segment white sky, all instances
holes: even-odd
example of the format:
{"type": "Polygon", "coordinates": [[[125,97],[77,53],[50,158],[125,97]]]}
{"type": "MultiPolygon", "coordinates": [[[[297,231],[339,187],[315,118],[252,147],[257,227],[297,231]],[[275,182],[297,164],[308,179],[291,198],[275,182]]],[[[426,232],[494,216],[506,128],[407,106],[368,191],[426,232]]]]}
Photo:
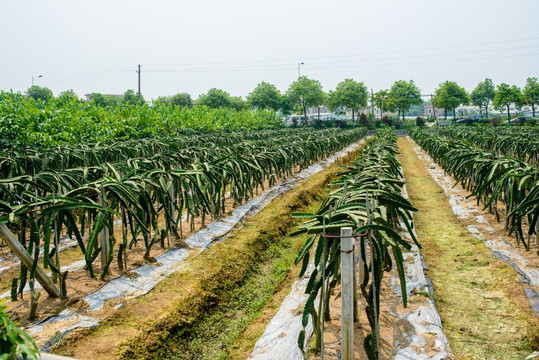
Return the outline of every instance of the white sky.
{"type": "Polygon", "coordinates": [[[347,77],[364,83],[371,89],[389,88],[395,80],[414,80],[424,94],[430,94],[442,81],[453,80],[470,91],[487,76],[497,84],[504,82],[522,87],[528,77],[539,77],[539,0],[340,0],[327,1],[315,0],[227,0],[179,1],[161,0],[0,0],[0,90],[25,91],[31,84],[32,76],[43,75],[34,84],[51,88],[56,95],[65,89],[73,89],[80,95],[93,92],[121,94],[128,89],[137,89],[136,64],[142,64],[142,92],[147,100],[186,91],[195,98],[215,86],[237,96],[245,96],[261,81],[273,83],[283,92],[298,76],[297,62],[304,61],[301,74],[320,81],[327,92],[347,77]]]}

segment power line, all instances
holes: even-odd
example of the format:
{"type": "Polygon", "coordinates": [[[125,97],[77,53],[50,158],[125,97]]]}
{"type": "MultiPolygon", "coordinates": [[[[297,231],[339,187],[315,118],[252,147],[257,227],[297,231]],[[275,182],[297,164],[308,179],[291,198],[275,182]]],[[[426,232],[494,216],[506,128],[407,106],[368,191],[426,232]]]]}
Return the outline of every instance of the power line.
{"type": "MultiPolygon", "coordinates": [[[[165,69],[151,69],[146,71],[151,72],[162,72],[166,73],[171,72],[187,72],[191,71],[198,72],[207,70],[212,72],[219,71],[248,71],[245,69],[255,69],[255,71],[264,70],[278,70],[281,68],[284,70],[288,70],[295,64],[291,63],[287,63],[285,64],[255,65],[237,65],[228,67],[224,66],[218,67],[177,68],[165,69]]],[[[535,46],[529,46],[506,48],[491,49],[471,51],[457,52],[437,54],[418,55],[397,57],[393,57],[389,60],[423,58],[428,57],[450,56],[493,52],[507,50],[530,49],[539,47],[539,45],[535,46]]],[[[323,68],[321,67],[313,67],[310,65],[338,64],[349,63],[380,61],[388,60],[385,56],[382,58],[377,58],[358,60],[325,61],[323,62],[311,62],[308,64],[308,68],[323,68]]],[[[522,55],[513,55],[516,56],[526,56],[526,54],[522,55]]],[[[488,57],[492,59],[497,57],[488,57]]]]}
{"type": "Polygon", "coordinates": [[[206,62],[170,64],[154,64],[144,65],[147,67],[165,67],[192,66],[215,65],[237,64],[250,63],[266,63],[273,62],[294,61],[297,63],[297,58],[314,60],[315,59],[337,58],[354,57],[362,57],[376,55],[383,55],[427,51],[427,52],[475,46],[484,46],[505,43],[521,42],[524,41],[539,40],[539,37],[533,37],[531,38],[517,39],[511,40],[476,43],[465,44],[450,46],[425,48],[376,52],[366,52],[358,54],[353,54],[331,55],[306,57],[302,56],[295,58],[286,58],[263,60],[258,60],[254,59],[241,61],[206,62]]]}
{"type": "MultiPolygon", "coordinates": [[[[394,62],[370,64],[363,64],[332,66],[315,66],[305,65],[305,68],[309,70],[316,69],[339,69],[352,68],[375,67],[395,66],[438,63],[446,63],[471,61],[492,60],[508,58],[514,58],[535,56],[539,55],[539,53],[533,53],[529,54],[520,54],[501,56],[494,56],[473,58],[451,59],[433,60],[413,62],[394,62]]],[[[285,65],[281,65],[270,67],[253,66],[249,67],[245,66],[226,68],[200,68],[178,69],[164,69],[146,70],[147,72],[156,73],[183,73],[196,72],[200,73],[233,72],[245,72],[268,71],[291,71],[291,68],[296,64],[287,64],[285,65]]]]}

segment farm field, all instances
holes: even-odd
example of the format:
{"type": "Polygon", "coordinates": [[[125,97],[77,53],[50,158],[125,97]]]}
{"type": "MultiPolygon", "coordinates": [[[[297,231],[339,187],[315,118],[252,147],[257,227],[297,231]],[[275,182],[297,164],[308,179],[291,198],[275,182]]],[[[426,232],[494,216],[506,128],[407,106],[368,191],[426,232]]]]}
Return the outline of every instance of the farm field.
{"type": "MultiPolygon", "coordinates": [[[[358,152],[350,146],[333,165],[323,160],[364,136],[366,130],[328,130],[289,129],[140,140],[85,146],[67,144],[48,149],[45,162],[36,149],[19,144],[14,152],[3,149],[2,179],[2,226],[34,256],[28,270],[23,268],[5,245],[2,249],[0,288],[8,302],[8,313],[25,327],[44,350],[83,359],[107,358],[258,359],[256,344],[298,275],[308,280],[305,300],[294,316],[305,329],[308,319],[314,319],[314,333],[285,334],[308,347],[311,358],[318,358],[315,349],[323,345],[326,359],[337,359],[340,349],[340,293],[338,240],[322,241],[321,233],[337,234],[340,228],[350,226],[365,238],[356,255],[365,264],[358,285],[355,358],[393,358],[414,352],[460,359],[521,359],[539,348],[538,287],[539,250],[536,238],[538,176],[534,161],[534,128],[506,134],[528,150],[499,145],[482,150],[459,139],[475,139],[470,129],[449,129],[436,134],[410,129],[418,143],[385,130],[370,137],[358,152]],[[428,319],[430,330],[421,330],[416,323],[406,321],[426,307],[440,314],[428,319]],[[42,289],[36,275],[38,267],[47,268],[54,287],[42,289]],[[496,240],[512,250],[517,259],[495,250],[496,240]],[[424,273],[410,275],[411,265],[426,262],[424,273]],[[127,290],[123,282],[140,284],[127,290]],[[416,284],[417,276],[429,279],[416,284]],[[439,162],[453,178],[432,161],[439,162]],[[456,178],[463,184],[453,187],[456,178]],[[314,268],[306,269],[314,258],[314,268]]],[[[476,146],[488,144],[486,130],[476,146]]]]}
{"type": "MultiPolygon", "coordinates": [[[[474,198],[466,200],[470,193],[460,186],[452,187],[456,183],[438,166],[410,139],[400,138],[398,142],[400,153],[397,157],[402,165],[411,202],[419,211],[414,213],[415,231],[422,248],[421,252],[426,263],[425,274],[432,282],[432,286],[418,287],[413,278],[406,281],[410,283],[407,309],[395,307],[401,302],[391,282],[397,275],[390,273],[389,281],[383,280],[380,302],[380,331],[382,338],[380,348],[381,358],[402,358],[398,356],[428,356],[434,358],[449,358],[444,353],[448,348],[441,349],[439,340],[432,339],[432,334],[423,334],[412,327],[415,323],[402,320],[413,318],[415,309],[424,309],[431,298],[439,311],[444,333],[449,341],[452,353],[449,357],[457,359],[518,359],[534,355],[538,345],[539,308],[537,302],[538,280],[536,274],[539,267],[538,244],[533,241],[523,243],[521,236],[509,235],[502,221],[505,214],[502,203],[497,206],[498,214],[492,213],[474,205],[474,198]],[[402,334],[415,334],[407,337],[402,334]]],[[[329,303],[332,314],[326,325],[325,359],[337,359],[341,350],[340,335],[340,298],[329,303]]],[[[360,317],[355,329],[359,334],[355,341],[355,358],[368,358],[360,345],[370,326],[366,316],[360,317]]],[[[440,331],[440,326],[430,327],[423,323],[423,331],[440,331]]],[[[264,355],[257,352],[253,359],[265,359],[264,355]]],[[[316,342],[310,341],[311,348],[316,347],[316,342]]],[[[530,227],[523,226],[524,234],[530,227]]],[[[363,302],[360,307],[369,306],[363,302]]]]}
{"type": "MultiPolygon", "coordinates": [[[[101,151],[85,148],[80,151],[112,157],[116,162],[106,163],[105,168],[112,172],[116,185],[110,183],[111,178],[96,170],[102,160],[94,156],[75,156],[73,148],[66,153],[61,150],[50,155],[51,162],[41,162],[39,157],[21,157],[30,160],[23,166],[7,166],[4,174],[18,176],[4,180],[5,200],[15,199],[13,188],[20,186],[16,213],[4,200],[4,222],[15,216],[20,227],[24,229],[28,217],[33,217],[32,229],[41,228],[30,232],[11,227],[18,235],[17,241],[28,246],[35,259],[29,272],[25,267],[20,273],[20,266],[5,245],[3,249],[2,288],[7,291],[4,296],[15,298],[17,292],[23,301],[11,302],[8,311],[23,324],[35,323],[51,314],[67,315],[61,310],[74,307],[80,310],[79,300],[110,280],[123,274],[129,278],[141,278],[137,270],[143,263],[160,265],[159,255],[172,247],[179,246],[180,259],[199,252],[207,245],[199,237],[190,242],[190,235],[211,221],[223,217],[254,196],[361,137],[366,132],[362,129],[337,132],[333,130],[316,131],[304,130],[293,131],[285,130],[252,133],[253,140],[249,140],[249,134],[221,136],[222,141],[234,144],[234,150],[220,149],[226,153],[215,154],[219,136],[210,139],[212,151],[205,151],[200,138],[182,139],[197,146],[194,160],[189,153],[194,151],[187,146],[167,147],[164,141],[148,141],[138,148],[126,145],[124,151],[101,151]],[[95,167],[85,171],[96,173],[97,182],[109,183],[110,187],[104,195],[98,195],[99,203],[90,197],[69,196],[74,192],[78,194],[92,188],[92,179],[85,176],[78,182],[71,182],[74,170],[70,166],[91,162],[96,161],[95,167]],[[169,204],[162,203],[163,198],[156,193],[148,195],[147,207],[139,215],[153,208],[151,224],[145,231],[140,219],[124,200],[113,200],[112,189],[121,190],[115,194],[129,195],[133,205],[140,206],[143,193],[152,187],[167,186],[160,191],[168,196],[169,204]],[[47,292],[59,290],[57,301],[40,288],[34,276],[42,261],[51,261],[46,265],[61,274],[63,281],[57,282],[59,289],[47,288],[47,292]],[[159,169],[170,169],[172,165],[163,162],[164,153],[174,161],[185,161],[197,170],[176,171],[179,191],[177,197],[170,196],[173,185],[168,173],[159,169]],[[136,166],[137,159],[128,156],[148,148],[163,150],[155,156],[156,162],[144,157],[145,167],[136,166]],[[113,213],[108,220],[102,221],[99,213],[85,215],[79,212],[75,218],[71,211],[83,208],[113,213]],[[48,189],[24,173],[41,171],[34,179],[52,174],[48,189]],[[168,184],[158,179],[143,181],[144,167],[152,169],[150,173],[163,175],[167,178],[168,184]],[[33,193],[32,210],[20,205],[30,186],[35,186],[33,193]],[[41,216],[45,210],[63,212],[62,216],[54,215],[54,228],[41,216]],[[286,133],[286,143],[260,150],[262,143],[258,138],[271,138],[265,144],[283,141],[286,133]],[[201,154],[220,157],[221,161],[203,162],[198,158],[201,154]],[[108,245],[109,258],[98,257],[108,245]],[[66,242],[78,247],[78,252],[66,245],[67,249],[61,252],[66,242]],[[40,308],[29,321],[28,314],[36,310],[36,304],[40,308]],[[92,257],[88,255],[88,246],[95,246],[92,257]],[[61,157],[61,164],[55,165],[54,156],[61,157]],[[213,200],[206,199],[208,192],[217,197],[213,200]],[[50,166],[66,169],[52,172],[50,166]],[[141,179],[143,187],[133,187],[141,179]],[[118,245],[115,235],[125,242],[118,245]],[[108,235],[102,222],[108,222],[108,235]],[[238,172],[234,175],[230,172],[235,166],[238,172]],[[37,238],[34,234],[45,234],[44,238],[37,238]],[[61,174],[70,178],[62,182],[61,174]],[[100,276],[99,280],[95,278],[94,269],[100,276]],[[69,218],[67,225],[61,218],[69,218]],[[14,286],[15,277],[20,284],[14,286]],[[128,205],[122,210],[116,207],[128,205]],[[196,191],[193,186],[200,186],[196,191]]],[[[77,314],[69,312],[67,321],[75,321],[82,318],[77,314]]],[[[11,154],[7,152],[5,164],[15,163],[11,154]]],[[[55,333],[43,334],[42,340],[49,340],[55,333]]],[[[119,291],[116,298],[127,295],[119,291]]],[[[284,190],[279,188],[276,195],[284,190]]]]}
{"type": "Polygon", "coordinates": [[[13,145],[33,145],[54,146],[70,144],[108,142],[112,140],[126,140],[153,137],[167,137],[185,134],[197,134],[211,132],[227,132],[278,128],[281,124],[276,112],[263,110],[255,111],[224,109],[211,109],[204,106],[199,106],[192,109],[166,106],[157,104],[151,107],[147,105],[130,105],[103,107],[88,103],[82,103],[76,98],[55,98],[45,102],[28,99],[19,93],[12,93],[1,91],[0,96],[0,146],[13,145]]]}
{"type": "Polygon", "coordinates": [[[0,13],[2,32],[0,67],[0,360],[539,360],[539,37],[536,32],[539,1],[527,0],[525,6],[483,0],[456,2],[414,0],[312,2],[196,1],[27,1],[2,1],[0,13]]]}

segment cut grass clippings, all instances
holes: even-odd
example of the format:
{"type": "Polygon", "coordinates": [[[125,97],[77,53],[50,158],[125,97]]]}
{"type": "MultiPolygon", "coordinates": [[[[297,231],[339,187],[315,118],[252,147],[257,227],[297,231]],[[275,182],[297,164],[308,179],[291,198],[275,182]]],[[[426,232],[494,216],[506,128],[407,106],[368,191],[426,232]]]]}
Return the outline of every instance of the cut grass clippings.
{"type": "Polygon", "coordinates": [[[423,161],[418,158],[409,139],[400,137],[398,141],[400,152],[398,158],[403,168],[410,200],[419,211],[414,214],[415,224],[419,240],[423,248],[422,253],[428,268],[426,275],[433,281],[436,305],[440,313],[444,330],[456,359],[523,359],[539,348],[539,321],[531,308],[516,274],[509,265],[500,260],[490,257],[491,251],[468,232],[465,226],[453,212],[443,191],[429,174],[423,161]]]}

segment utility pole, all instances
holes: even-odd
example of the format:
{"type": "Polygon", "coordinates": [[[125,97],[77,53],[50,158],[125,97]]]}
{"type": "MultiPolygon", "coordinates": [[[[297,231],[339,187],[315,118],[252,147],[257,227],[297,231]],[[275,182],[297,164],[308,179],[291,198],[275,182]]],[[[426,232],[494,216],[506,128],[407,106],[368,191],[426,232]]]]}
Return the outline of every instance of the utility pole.
{"type": "Polygon", "coordinates": [[[138,73],[138,96],[140,101],[141,99],[141,66],[139,63],[138,68],[139,69],[135,71],[138,73]]]}
{"type": "Polygon", "coordinates": [[[430,94],[431,99],[431,103],[433,111],[433,116],[435,120],[437,119],[436,115],[436,111],[433,100],[433,94],[430,94]]]}

